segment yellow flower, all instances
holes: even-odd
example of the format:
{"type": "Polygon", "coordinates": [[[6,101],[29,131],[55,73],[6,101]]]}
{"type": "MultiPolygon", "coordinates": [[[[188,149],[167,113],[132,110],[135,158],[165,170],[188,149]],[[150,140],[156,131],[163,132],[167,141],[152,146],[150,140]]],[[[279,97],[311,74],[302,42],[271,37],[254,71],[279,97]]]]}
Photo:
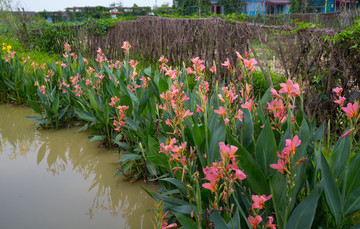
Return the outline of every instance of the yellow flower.
{"type": "Polygon", "coordinates": [[[7,47],[7,52],[11,52],[10,51],[12,47],[13,46],[9,45],[7,47]]]}

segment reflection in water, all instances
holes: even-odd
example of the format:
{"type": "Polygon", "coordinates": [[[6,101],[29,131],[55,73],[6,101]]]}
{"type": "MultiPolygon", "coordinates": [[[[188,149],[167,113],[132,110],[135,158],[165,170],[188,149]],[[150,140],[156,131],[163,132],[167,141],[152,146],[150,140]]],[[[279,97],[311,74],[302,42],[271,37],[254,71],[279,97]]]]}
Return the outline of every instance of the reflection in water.
{"type": "MultiPolygon", "coordinates": [[[[153,201],[141,188],[144,184],[137,183],[133,184],[113,178],[118,160],[116,154],[97,147],[97,143],[89,141],[86,133],[75,133],[75,130],[35,130],[32,120],[27,120],[24,116],[33,115],[30,109],[4,105],[0,105],[0,183],[2,187],[7,187],[0,194],[0,220],[1,228],[97,228],[152,228],[151,214],[145,210],[152,208],[153,201]]],[[[154,186],[146,185],[146,189],[155,190],[154,186]]]]}

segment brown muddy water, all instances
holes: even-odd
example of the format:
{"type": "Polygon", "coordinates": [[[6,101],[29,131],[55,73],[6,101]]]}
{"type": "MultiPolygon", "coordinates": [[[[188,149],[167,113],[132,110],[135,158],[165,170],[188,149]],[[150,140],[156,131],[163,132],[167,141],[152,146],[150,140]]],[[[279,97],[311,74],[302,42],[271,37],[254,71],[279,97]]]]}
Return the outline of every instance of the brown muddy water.
{"type": "Polygon", "coordinates": [[[75,133],[76,129],[46,130],[38,130],[32,125],[36,122],[25,118],[34,114],[31,109],[27,108],[8,105],[0,105],[0,229],[7,229],[90,229],[127,228],[136,229],[141,228],[145,229],[153,227],[151,222],[152,214],[150,210],[153,206],[153,201],[141,188],[141,186],[153,191],[157,188],[153,185],[146,185],[141,182],[131,183],[121,178],[114,178],[119,157],[116,153],[103,149],[99,149],[96,142],[89,142],[88,137],[89,133],[75,133]]]}

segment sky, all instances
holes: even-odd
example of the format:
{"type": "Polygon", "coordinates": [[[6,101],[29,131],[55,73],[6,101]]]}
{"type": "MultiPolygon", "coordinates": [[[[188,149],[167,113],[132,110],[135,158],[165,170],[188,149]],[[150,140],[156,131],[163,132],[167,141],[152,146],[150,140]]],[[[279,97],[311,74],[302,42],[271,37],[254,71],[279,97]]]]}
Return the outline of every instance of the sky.
{"type": "Polygon", "coordinates": [[[116,0],[12,0],[14,3],[19,2],[17,3],[27,11],[43,11],[44,9],[47,11],[56,11],[63,10],[68,7],[72,7],[77,6],[75,7],[88,6],[104,6],[108,7],[112,3],[116,3],[121,2],[124,7],[130,7],[136,4],[139,6],[148,6],[153,7],[157,3],[158,7],[165,3],[172,5],[172,0],[120,0],[122,1],[116,0]]]}

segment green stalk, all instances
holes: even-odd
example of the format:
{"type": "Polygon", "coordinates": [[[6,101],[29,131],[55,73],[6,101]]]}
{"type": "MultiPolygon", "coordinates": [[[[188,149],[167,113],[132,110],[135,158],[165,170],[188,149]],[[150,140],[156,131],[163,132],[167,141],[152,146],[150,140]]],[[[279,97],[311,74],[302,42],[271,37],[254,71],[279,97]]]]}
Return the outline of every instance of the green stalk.
{"type": "Polygon", "coordinates": [[[204,118],[205,134],[206,143],[205,148],[207,156],[206,159],[207,157],[207,164],[210,164],[210,159],[208,153],[209,155],[208,148],[209,148],[208,145],[208,138],[207,123],[207,102],[205,105],[204,118]]]}

